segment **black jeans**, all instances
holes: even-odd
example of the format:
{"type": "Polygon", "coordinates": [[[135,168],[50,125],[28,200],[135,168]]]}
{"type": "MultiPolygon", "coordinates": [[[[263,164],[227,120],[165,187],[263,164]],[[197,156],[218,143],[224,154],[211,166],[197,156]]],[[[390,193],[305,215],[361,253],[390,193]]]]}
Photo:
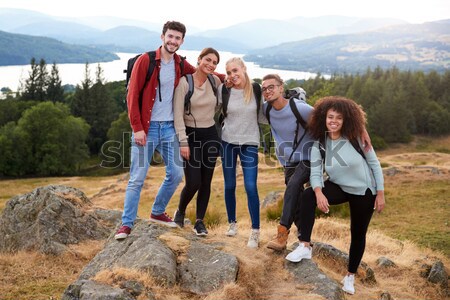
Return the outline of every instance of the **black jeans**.
{"type": "Polygon", "coordinates": [[[215,126],[207,128],[196,128],[186,127],[186,132],[188,136],[188,140],[190,151],[190,160],[185,162],[184,170],[185,176],[185,185],[181,192],[180,201],[178,208],[180,212],[184,213],[187,207],[197,191],[196,219],[204,219],[209,201],[211,189],[211,183],[215,167],[221,144],[215,126]]]}
{"type": "MultiPolygon", "coordinates": [[[[331,206],[349,202],[351,223],[350,227],[351,233],[351,241],[349,253],[349,259],[348,272],[355,274],[360,263],[365,250],[366,236],[367,231],[374,209],[373,210],[376,196],[372,194],[371,190],[367,188],[365,195],[355,195],[344,192],[338,185],[327,180],[324,184],[322,191],[331,206]]],[[[312,188],[307,188],[303,194],[300,211],[301,211],[301,224],[300,228],[301,234],[300,239],[306,242],[310,242],[311,234],[315,221],[315,209],[317,205],[315,194],[312,188]]]]}
{"type": "Polygon", "coordinates": [[[284,171],[285,177],[286,189],[284,195],[283,205],[283,209],[280,221],[280,224],[284,226],[289,230],[295,220],[296,227],[300,230],[300,204],[304,188],[303,185],[309,181],[310,173],[310,161],[303,160],[297,163],[297,165],[285,167],[284,171]]]}

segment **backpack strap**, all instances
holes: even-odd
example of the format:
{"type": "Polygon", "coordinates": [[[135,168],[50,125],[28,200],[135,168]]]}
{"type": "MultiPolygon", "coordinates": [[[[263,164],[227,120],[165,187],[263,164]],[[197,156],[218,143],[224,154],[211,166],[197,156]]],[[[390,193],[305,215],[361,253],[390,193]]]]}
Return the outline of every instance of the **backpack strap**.
{"type": "Polygon", "coordinates": [[[222,87],[222,114],[224,119],[227,115],[227,108],[230,96],[230,92],[228,88],[227,88],[225,84],[223,84],[222,87]]]}
{"type": "Polygon", "coordinates": [[[292,111],[296,118],[296,128],[295,135],[293,143],[293,149],[289,158],[287,162],[291,162],[290,161],[294,153],[300,144],[302,140],[306,134],[307,130],[307,124],[299,112],[295,102],[294,98],[290,98],[289,100],[289,104],[292,111]],[[300,138],[298,139],[299,128],[301,125],[304,129],[304,132],[300,138]]]}
{"type": "Polygon", "coordinates": [[[357,139],[351,139],[350,141],[355,150],[365,159],[366,159],[364,152],[361,148],[357,139]]]}
{"type": "Polygon", "coordinates": [[[274,107],[268,102],[267,101],[267,106],[266,108],[265,115],[269,125],[270,125],[270,110],[274,107]]]}
{"type": "Polygon", "coordinates": [[[290,98],[289,100],[289,104],[292,111],[296,117],[297,123],[301,125],[305,130],[306,132],[307,125],[306,121],[303,118],[299,112],[295,102],[294,98],[290,98]]]}
{"type": "Polygon", "coordinates": [[[145,53],[149,56],[149,65],[148,67],[144,85],[140,92],[139,97],[139,110],[142,111],[143,93],[150,79],[156,65],[155,59],[156,55],[156,51],[150,51],[145,53]]]}
{"type": "Polygon", "coordinates": [[[185,96],[184,104],[184,108],[187,115],[190,115],[191,113],[191,109],[190,111],[191,106],[190,104],[190,100],[193,94],[194,90],[194,84],[193,75],[191,74],[186,74],[185,76],[187,80],[188,84],[188,90],[185,96]]]}
{"type": "Polygon", "coordinates": [[[254,82],[252,83],[253,91],[255,98],[257,106],[257,117],[259,116],[260,106],[261,106],[262,92],[261,87],[258,82],[254,82]]]}

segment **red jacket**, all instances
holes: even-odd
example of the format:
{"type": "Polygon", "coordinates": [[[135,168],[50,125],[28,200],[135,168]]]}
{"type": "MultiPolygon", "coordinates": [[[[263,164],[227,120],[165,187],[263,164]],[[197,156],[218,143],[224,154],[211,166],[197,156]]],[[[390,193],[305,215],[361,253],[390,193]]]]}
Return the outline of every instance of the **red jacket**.
{"type": "MultiPolygon", "coordinates": [[[[155,59],[156,65],[153,73],[143,92],[142,107],[142,112],[139,108],[139,95],[144,85],[150,59],[148,55],[141,55],[136,61],[131,74],[128,90],[127,98],[128,114],[133,132],[144,130],[147,135],[149,129],[153,105],[155,101],[158,84],[158,78],[161,62],[161,47],[156,50],[156,55],[155,59]]],[[[181,74],[180,62],[181,58],[176,54],[174,54],[175,76],[174,88],[177,86],[181,77],[186,74],[191,74],[195,72],[196,68],[191,65],[186,61],[184,63],[184,73],[181,74]]]]}

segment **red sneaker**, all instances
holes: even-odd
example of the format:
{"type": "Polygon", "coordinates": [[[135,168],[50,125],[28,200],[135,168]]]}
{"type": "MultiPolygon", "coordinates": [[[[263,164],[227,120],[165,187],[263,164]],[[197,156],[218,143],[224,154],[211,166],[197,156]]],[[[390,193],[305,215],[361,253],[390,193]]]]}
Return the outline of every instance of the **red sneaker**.
{"type": "Polygon", "coordinates": [[[122,240],[126,238],[131,232],[131,228],[127,226],[122,225],[114,236],[116,240],[122,240]]]}
{"type": "Polygon", "coordinates": [[[176,228],[178,227],[176,223],[169,217],[167,213],[164,212],[163,214],[159,215],[155,215],[152,213],[151,212],[150,221],[153,222],[164,225],[169,227],[176,228]]]}

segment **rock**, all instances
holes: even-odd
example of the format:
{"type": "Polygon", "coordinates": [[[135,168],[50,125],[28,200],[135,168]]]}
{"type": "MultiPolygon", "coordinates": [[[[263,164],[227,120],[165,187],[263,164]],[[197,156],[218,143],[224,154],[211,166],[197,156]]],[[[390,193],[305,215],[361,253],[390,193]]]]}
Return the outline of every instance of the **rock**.
{"type": "Polygon", "coordinates": [[[151,288],[136,280],[124,278],[116,283],[119,287],[106,287],[100,285],[101,294],[91,293],[92,280],[96,274],[103,270],[126,269],[142,272],[150,275],[156,284],[168,287],[178,285],[184,290],[196,295],[204,295],[226,284],[235,282],[237,276],[239,265],[236,257],[216,249],[212,246],[205,244],[191,234],[182,238],[179,236],[182,232],[142,220],[138,220],[129,236],[124,241],[116,241],[111,233],[103,250],[98,253],[82,271],[77,281],[72,284],[65,290],[63,299],[79,299],[83,295],[89,295],[94,299],[128,299],[156,299],[151,288]],[[184,247],[176,247],[180,240],[186,241],[184,247]]]}
{"type": "Polygon", "coordinates": [[[238,259],[234,256],[217,250],[208,245],[197,242],[193,242],[190,247],[187,255],[187,259],[182,262],[178,268],[180,279],[180,285],[185,290],[197,294],[206,294],[222,286],[227,283],[235,282],[239,268],[238,259]]]}
{"type": "Polygon", "coordinates": [[[50,185],[45,187],[38,188],[29,193],[11,198],[6,204],[0,219],[0,252],[13,252],[19,250],[37,250],[43,253],[57,255],[67,250],[67,245],[76,244],[82,241],[92,239],[98,240],[107,238],[110,232],[108,225],[92,212],[92,204],[81,190],[65,186],[50,185]]]}
{"type": "Polygon", "coordinates": [[[389,292],[385,291],[381,293],[380,296],[380,300],[393,300],[395,299],[391,296],[389,292]]]}
{"type": "Polygon", "coordinates": [[[294,276],[296,281],[302,284],[309,284],[313,286],[312,293],[320,295],[329,300],[338,300],[345,299],[344,293],[339,285],[333,280],[332,280],[322,272],[314,261],[309,259],[305,259],[298,263],[285,262],[286,269],[290,271],[294,276]]]}
{"type": "Polygon", "coordinates": [[[440,261],[436,261],[432,266],[429,274],[427,279],[429,282],[441,284],[440,285],[442,288],[447,289],[448,287],[448,275],[445,270],[445,268],[442,262],[440,261]]]}
{"type": "Polygon", "coordinates": [[[261,208],[264,208],[272,205],[275,204],[283,199],[283,191],[271,191],[273,192],[269,192],[264,199],[261,204],[261,208]]]}
{"type": "MultiPolygon", "coordinates": [[[[313,255],[321,256],[326,257],[330,257],[334,260],[342,264],[347,268],[349,258],[347,254],[334,247],[330,245],[318,242],[314,242],[313,251],[313,255]]],[[[374,271],[364,262],[362,260],[358,269],[358,274],[361,278],[361,282],[371,285],[376,284],[376,280],[375,278],[374,271]]]]}
{"type": "Polygon", "coordinates": [[[176,258],[173,252],[163,243],[156,238],[169,229],[145,222],[140,222],[136,224],[128,238],[122,241],[116,241],[112,236],[108,241],[103,250],[97,254],[89,264],[85,267],[80,275],[80,279],[89,279],[93,277],[100,271],[104,269],[111,269],[115,267],[133,269],[146,272],[153,275],[159,284],[171,286],[175,285],[177,272],[176,258]]]}
{"type": "Polygon", "coordinates": [[[396,267],[396,264],[392,261],[389,259],[385,257],[379,257],[376,262],[378,266],[386,268],[392,267],[396,267]]]}
{"type": "Polygon", "coordinates": [[[60,300],[135,300],[137,299],[125,290],[120,288],[112,287],[108,285],[97,283],[93,281],[89,280],[80,280],[69,286],[60,300]]]}

